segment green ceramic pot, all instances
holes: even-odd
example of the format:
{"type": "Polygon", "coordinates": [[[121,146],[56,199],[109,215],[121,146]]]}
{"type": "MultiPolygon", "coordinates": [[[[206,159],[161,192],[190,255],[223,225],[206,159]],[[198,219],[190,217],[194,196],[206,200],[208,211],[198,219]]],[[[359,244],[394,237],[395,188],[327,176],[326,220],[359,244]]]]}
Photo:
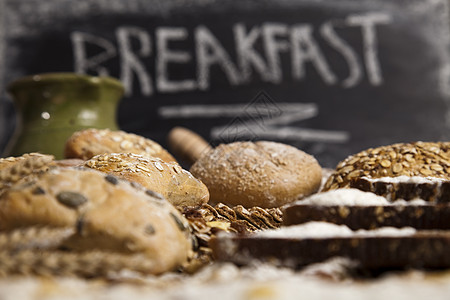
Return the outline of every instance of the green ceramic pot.
{"type": "Polygon", "coordinates": [[[118,102],[123,95],[124,89],[120,81],[109,77],[96,77],[72,73],[48,73],[20,78],[8,85],[7,89],[14,101],[17,111],[18,119],[16,132],[7,147],[3,156],[17,156],[30,152],[37,152],[54,155],[58,159],[63,158],[63,151],[66,140],[76,131],[88,128],[108,128],[112,130],[118,130],[116,118],[118,102]]]}

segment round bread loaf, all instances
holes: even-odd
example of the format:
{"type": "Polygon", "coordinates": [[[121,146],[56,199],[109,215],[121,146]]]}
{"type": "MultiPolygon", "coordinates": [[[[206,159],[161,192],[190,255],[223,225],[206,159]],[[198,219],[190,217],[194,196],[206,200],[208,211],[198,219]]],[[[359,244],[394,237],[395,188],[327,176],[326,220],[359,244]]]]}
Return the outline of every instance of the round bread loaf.
{"type": "Polygon", "coordinates": [[[0,158],[0,194],[6,188],[17,182],[22,181],[26,179],[31,175],[46,171],[49,167],[55,163],[53,155],[47,155],[36,153],[28,153],[18,157],[14,157],[0,158]]]}
{"type": "Polygon", "coordinates": [[[146,188],[161,194],[170,202],[174,205],[179,206],[196,206],[208,202],[209,198],[209,193],[206,186],[187,171],[183,169],[176,163],[165,162],[157,158],[145,157],[144,156],[130,153],[112,153],[108,154],[98,155],[85,162],[85,166],[129,180],[136,182],[142,185],[146,188]]]}
{"type": "Polygon", "coordinates": [[[98,171],[85,168],[54,168],[37,176],[34,181],[22,184],[16,184],[4,192],[0,197],[0,231],[32,226],[71,227],[76,229],[76,233],[65,242],[66,248],[78,250],[93,250],[98,249],[126,253],[141,253],[153,261],[150,272],[156,274],[173,269],[186,262],[192,251],[192,242],[187,221],[170,203],[163,198],[141,187],[98,171]]]}
{"type": "Polygon", "coordinates": [[[77,166],[81,166],[84,162],[84,160],[78,159],[71,159],[55,160],[54,156],[45,154],[35,153],[26,153],[22,155],[17,157],[12,157],[0,158],[0,180],[15,181],[13,177],[15,175],[16,178],[22,178],[27,175],[37,172],[41,172],[46,170],[50,167],[57,166],[66,167],[77,166]]]}
{"type": "Polygon", "coordinates": [[[210,194],[210,202],[215,203],[222,202],[229,205],[242,205],[246,207],[258,206],[264,208],[278,207],[309,195],[317,191],[321,183],[321,168],[315,158],[298,149],[291,146],[279,143],[264,141],[257,142],[238,142],[220,145],[202,156],[190,169],[191,173],[208,187],[210,194]]]}
{"type": "Polygon", "coordinates": [[[121,131],[112,131],[108,129],[88,129],[76,132],[66,141],[64,152],[65,158],[77,158],[85,160],[89,159],[96,155],[107,153],[123,153],[121,152],[133,153],[148,156],[157,157],[167,162],[177,162],[175,158],[159,144],[151,140],[138,135],[121,131]]]}
{"type": "Polygon", "coordinates": [[[327,180],[323,190],[325,191],[338,188],[350,187],[352,180],[365,176],[372,178],[407,176],[412,176],[435,177],[439,178],[450,179],[450,142],[417,142],[413,143],[400,143],[368,149],[348,157],[337,165],[336,169],[327,180]]]}
{"type": "Polygon", "coordinates": [[[57,167],[62,167],[81,166],[85,160],[75,159],[55,160],[54,157],[55,156],[37,153],[26,153],[21,156],[15,157],[0,158],[0,194],[5,189],[18,182],[23,182],[30,181],[34,178],[32,176],[46,171],[50,168],[57,167]]]}
{"type": "Polygon", "coordinates": [[[17,157],[12,157],[0,158],[0,170],[5,170],[14,166],[15,166],[16,172],[22,174],[27,173],[31,170],[41,169],[45,166],[49,165],[50,163],[54,161],[54,157],[51,155],[42,154],[38,153],[27,153],[17,157]]]}

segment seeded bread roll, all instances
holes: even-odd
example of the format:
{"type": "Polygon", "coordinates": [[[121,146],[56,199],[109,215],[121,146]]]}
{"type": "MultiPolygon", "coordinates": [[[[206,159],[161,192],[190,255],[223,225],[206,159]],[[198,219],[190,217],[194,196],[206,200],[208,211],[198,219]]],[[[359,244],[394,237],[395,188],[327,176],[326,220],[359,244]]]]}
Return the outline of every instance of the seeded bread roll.
{"type": "Polygon", "coordinates": [[[53,156],[49,155],[45,155],[37,153],[29,153],[18,157],[14,157],[0,158],[0,193],[12,185],[17,182],[22,181],[27,178],[31,175],[46,171],[51,165],[55,163],[53,156]]]}
{"type": "Polygon", "coordinates": [[[450,142],[416,142],[414,143],[401,143],[375,148],[371,148],[356,154],[350,156],[338,164],[334,173],[330,176],[325,185],[323,190],[325,191],[338,188],[349,187],[352,180],[364,176],[372,178],[393,177],[404,175],[412,177],[412,176],[433,177],[446,179],[450,179],[450,142]]]}
{"type": "Polygon", "coordinates": [[[0,231],[7,231],[19,228],[34,226],[67,227],[76,228],[77,233],[69,238],[66,247],[78,250],[90,250],[97,249],[125,253],[142,253],[155,262],[150,272],[156,274],[175,268],[186,261],[191,251],[191,239],[186,220],[173,206],[162,197],[141,187],[101,172],[84,168],[55,168],[38,175],[34,181],[23,184],[16,184],[4,192],[0,197],[0,231]]]}
{"type": "Polygon", "coordinates": [[[85,160],[89,159],[96,155],[107,153],[123,153],[121,152],[133,153],[148,156],[157,157],[167,162],[177,162],[175,158],[159,144],[151,140],[138,135],[121,131],[113,131],[106,129],[89,129],[76,132],[66,141],[64,153],[65,158],[77,158],[85,160]]]}
{"type": "Polygon", "coordinates": [[[169,163],[156,158],[145,157],[140,155],[128,153],[114,153],[110,154],[105,154],[96,156],[85,162],[85,166],[129,180],[140,184],[147,188],[163,195],[168,201],[177,206],[196,206],[208,202],[209,198],[209,193],[207,188],[202,182],[195,178],[187,171],[183,169],[176,163],[169,163]]]}
{"type": "Polygon", "coordinates": [[[26,167],[30,168],[37,164],[40,166],[46,164],[54,159],[54,157],[50,155],[46,155],[38,153],[27,153],[23,155],[16,157],[11,156],[11,157],[0,158],[0,170],[8,168],[19,163],[26,165],[26,167]],[[45,163],[40,163],[43,162],[45,163]]]}
{"type": "Polygon", "coordinates": [[[279,143],[264,141],[257,142],[238,142],[220,145],[202,156],[190,169],[191,173],[208,187],[210,194],[210,201],[215,204],[220,202],[230,205],[241,205],[245,207],[251,207],[258,206],[264,208],[278,207],[309,195],[317,191],[321,183],[321,168],[315,158],[294,147],[279,143]]]}

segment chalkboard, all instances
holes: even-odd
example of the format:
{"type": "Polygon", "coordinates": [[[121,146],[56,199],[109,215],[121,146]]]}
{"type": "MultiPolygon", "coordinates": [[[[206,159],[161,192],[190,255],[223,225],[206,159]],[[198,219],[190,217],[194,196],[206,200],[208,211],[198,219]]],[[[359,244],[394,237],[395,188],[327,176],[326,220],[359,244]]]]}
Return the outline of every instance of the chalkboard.
{"type": "Polygon", "coordinates": [[[332,167],[348,155],[366,148],[398,142],[448,140],[450,135],[448,2],[444,0],[286,0],[279,1],[231,0],[150,1],[146,0],[0,0],[0,87],[2,91],[1,122],[3,143],[8,139],[13,125],[14,109],[4,90],[7,83],[19,76],[40,73],[66,71],[117,77],[124,83],[127,92],[120,104],[118,119],[121,129],[148,137],[166,145],[166,135],[173,126],[184,126],[197,132],[213,144],[238,140],[274,140],[294,145],[316,156],[323,166],[332,167]]]}

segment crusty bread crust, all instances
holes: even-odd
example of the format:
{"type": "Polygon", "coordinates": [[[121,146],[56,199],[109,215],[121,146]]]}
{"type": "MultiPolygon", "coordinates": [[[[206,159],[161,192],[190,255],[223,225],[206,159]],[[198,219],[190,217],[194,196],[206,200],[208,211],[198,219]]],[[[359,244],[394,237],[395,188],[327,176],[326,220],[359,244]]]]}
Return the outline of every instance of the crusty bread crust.
{"type": "Polygon", "coordinates": [[[15,157],[0,158],[0,194],[7,188],[16,183],[20,181],[24,181],[29,179],[34,175],[47,170],[51,166],[55,164],[55,161],[53,155],[48,155],[37,153],[27,153],[21,156],[15,157]]]}
{"type": "Polygon", "coordinates": [[[177,206],[196,206],[208,202],[209,198],[209,193],[207,187],[200,181],[194,177],[187,171],[183,169],[176,163],[165,162],[160,159],[156,158],[147,157],[140,155],[128,153],[113,153],[109,154],[98,155],[85,162],[85,166],[129,180],[140,184],[147,188],[163,195],[168,201],[177,206]]]}
{"type": "Polygon", "coordinates": [[[227,144],[223,144],[203,155],[190,169],[191,173],[202,181],[209,188],[211,203],[217,203],[221,202],[231,205],[242,205],[246,207],[258,206],[263,208],[278,207],[309,195],[319,189],[321,181],[321,168],[316,159],[310,155],[294,147],[279,143],[264,141],[257,142],[238,142],[227,144]]]}
{"type": "Polygon", "coordinates": [[[335,172],[331,174],[326,183],[323,190],[325,191],[338,188],[350,187],[351,181],[362,176],[366,176],[371,178],[390,177],[394,177],[403,175],[410,176],[421,176],[425,177],[430,176],[450,180],[450,142],[417,142],[413,143],[400,143],[368,149],[355,154],[348,157],[337,165],[335,172]]]}
{"type": "Polygon", "coordinates": [[[176,160],[170,153],[157,143],[151,140],[138,135],[121,131],[112,131],[108,129],[88,129],[86,130],[76,132],[66,141],[64,153],[64,158],[77,158],[85,160],[89,159],[96,155],[107,153],[123,153],[121,152],[133,153],[148,156],[157,157],[167,162],[176,162],[176,160]]]}
{"type": "Polygon", "coordinates": [[[0,197],[0,231],[7,231],[19,228],[38,226],[75,228],[76,233],[63,242],[66,248],[83,251],[96,250],[124,253],[141,253],[153,261],[148,272],[157,274],[173,269],[186,262],[192,251],[192,245],[187,220],[164,198],[156,196],[142,187],[95,170],[84,168],[55,168],[38,175],[33,181],[22,184],[18,183],[5,191],[0,197]]]}

